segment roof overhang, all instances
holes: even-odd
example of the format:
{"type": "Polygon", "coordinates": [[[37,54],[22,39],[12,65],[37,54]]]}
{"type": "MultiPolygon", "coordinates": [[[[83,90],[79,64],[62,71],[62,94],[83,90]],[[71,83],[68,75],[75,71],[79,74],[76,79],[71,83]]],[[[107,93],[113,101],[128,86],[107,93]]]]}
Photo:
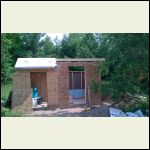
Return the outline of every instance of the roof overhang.
{"type": "Polygon", "coordinates": [[[15,66],[16,69],[45,69],[54,68],[58,65],[56,63],[56,59],[54,58],[18,58],[16,63],[15,66]]]}
{"type": "Polygon", "coordinates": [[[57,62],[96,62],[105,61],[105,59],[103,58],[18,58],[16,63],[15,66],[16,69],[53,69],[57,67],[57,62]]]}
{"type": "Polygon", "coordinates": [[[75,61],[78,62],[90,62],[101,61],[105,61],[105,59],[103,58],[56,58],[56,61],[60,62],[58,61],[63,62],[71,62],[69,61],[73,62],[75,61]]]}

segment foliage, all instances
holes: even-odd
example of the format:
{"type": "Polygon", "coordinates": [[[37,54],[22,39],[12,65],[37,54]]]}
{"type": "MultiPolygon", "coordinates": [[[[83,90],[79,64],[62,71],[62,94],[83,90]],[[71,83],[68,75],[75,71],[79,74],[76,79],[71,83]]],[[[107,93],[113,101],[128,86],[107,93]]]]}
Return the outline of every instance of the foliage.
{"type": "Polygon", "coordinates": [[[91,58],[96,56],[94,54],[98,46],[98,42],[97,44],[96,39],[94,35],[95,34],[90,33],[86,34],[82,33],[74,34],[76,33],[72,33],[68,35],[65,35],[61,43],[61,50],[65,58],[65,56],[66,56],[70,58],[91,58]]]}
{"type": "Polygon", "coordinates": [[[99,73],[103,78],[107,76],[108,76],[109,70],[106,64],[106,62],[98,62],[96,67],[97,71],[97,73],[99,73]]]}
{"type": "Polygon", "coordinates": [[[69,71],[84,71],[84,67],[82,66],[70,66],[69,69],[69,71]]]}
{"type": "MultiPolygon", "coordinates": [[[[139,34],[131,33],[75,33],[65,34],[61,42],[56,38],[53,42],[46,34],[40,33],[2,33],[1,36],[1,82],[6,83],[11,80],[11,76],[14,70],[14,66],[16,61],[18,57],[45,57],[68,58],[97,58],[101,57],[105,58],[105,62],[98,65],[98,71],[102,76],[102,80],[106,80],[109,84],[102,83],[101,89],[102,91],[102,95],[107,95],[109,91],[114,100],[121,100],[121,97],[126,95],[127,92],[133,94],[145,95],[149,95],[149,34],[145,33],[137,33],[139,34]]],[[[96,83],[92,82],[92,87],[95,88],[95,91],[98,91],[99,87],[96,83]]]]}
{"type": "Polygon", "coordinates": [[[134,112],[140,109],[143,113],[144,114],[146,114],[146,110],[150,109],[149,108],[149,100],[148,96],[138,95],[132,95],[129,97],[130,101],[126,103],[124,103],[119,106],[120,108],[121,109],[126,112],[134,112]]]}
{"type": "Polygon", "coordinates": [[[4,107],[2,107],[1,110],[1,117],[21,117],[23,115],[21,113],[15,112],[11,110],[4,107]]]}
{"type": "Polygon", "coordinates": [[[57,45],[54,45],[54,44],[49,37],[42,33],[2,33],[1,36],[1,81],[2,83],[6,83],[11,80],[11,76],[14,71],[14,66],[16,62],[17,58],[30,57],[61,57],[62,55],[61,51],[60,50],[60,44],[58,40],[56,38],[55,43],[56,41],[57,45]]]}
{"type": "Polygon", "coordinates": [[[50,57],[54,58],[52,57],[56,58],[62,55],[61,54],[61,53],[59,49],[59,44],[60,44],[58,40],[56,38],[55,41],[57,44],[58,45],[54,45],[54,44],[50,38],[51,37],[46,36],[45,39],[42,40],[40,44],[42,44],[39,46],[41,46],[37,52],[36,56],[39,57],[50,57]]]}
{"type": "Polygon", "coordinates": [[[91,83],[91,89],[92,89],[94,93],[96,93],[100,92],[100,85],[96,80],[92,80],[91,83]]]}
{"type": "Polygon", "coordinates": [[[101,84],[101,92],[102,96],[106,97],[111,96],[112,96],[113,87],[112,86],[110,81],[102,81],[101,84]]]}
{"type": "Polygon", "coordinates": [[[106,65],[108,69],[107,75],[105,77],[111,81],[112,82],[113,90],[113,97],[114,99],[118,99],[127,92],[129,92],[133,94],[135,93],[148,94],[149,88],[148,83],[149,83],[148,79],[149,71],[149,65],[148,61],[149,61],[148,51],[149,47],[149,43],[148,39],[149,35],[147,34],[103,34],[99,37],[102,39],[102,44],[101,42],[102,47],[102,51],[106,51],[105,52],[106,65]]]}
{"type": "Polygon", "coordinates": [[[10,81],[11,77],[12,70],[13,70],[11,65],[12,63],[12,58],[9,52],[9,50],[12,46],[12,41],[9,39],[8,39],[6,34],[2,34],[1,37],[1,82],[5,82],[10,81]]]}
{"type": "Polygon", "coordinates": [[[1,99],[4,101],[6,101],[9,95],[9,93],[12,89],[12,82],[10,82],[6,84],[1,84],[1,99]]]}

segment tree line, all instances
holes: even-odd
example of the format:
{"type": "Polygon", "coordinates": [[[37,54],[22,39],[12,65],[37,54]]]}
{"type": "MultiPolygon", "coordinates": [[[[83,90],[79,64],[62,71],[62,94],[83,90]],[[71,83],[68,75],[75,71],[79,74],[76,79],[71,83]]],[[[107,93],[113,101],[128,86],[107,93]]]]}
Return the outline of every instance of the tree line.
{"type": "Polygon", "coordinates": [[[139,34],[131,33],[75,33],[65,34],[60,42],[57,38],[53,41],[46,33],[2,33],[1,36],[1,83],[5,84],[9,81],[11,81],[11,76],[14,71],[14,66],[18,57],[44,57],[67,58],[105,58],[105,63],[102,64],[99,69],[102,74],[102,79],[110,82],[109,87],[112,87],[110,91],[114,99],[118,99],[127,92],[133,93],[140,93],[148,95],[149,89],[149,34],[143,33],[137,33],[139,34]]]}

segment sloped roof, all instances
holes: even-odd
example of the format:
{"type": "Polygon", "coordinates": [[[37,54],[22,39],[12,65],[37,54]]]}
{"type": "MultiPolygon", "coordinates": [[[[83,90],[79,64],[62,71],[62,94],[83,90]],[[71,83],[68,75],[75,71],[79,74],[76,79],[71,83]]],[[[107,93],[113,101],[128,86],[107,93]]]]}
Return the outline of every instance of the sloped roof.
{"type": "Polygon", "coordinates": [[[56,61],[56,59],[54,58],[18,58],[16,63],[15,66],[16,69],[40,69],[53,68],[57,66],[56,61]]]}

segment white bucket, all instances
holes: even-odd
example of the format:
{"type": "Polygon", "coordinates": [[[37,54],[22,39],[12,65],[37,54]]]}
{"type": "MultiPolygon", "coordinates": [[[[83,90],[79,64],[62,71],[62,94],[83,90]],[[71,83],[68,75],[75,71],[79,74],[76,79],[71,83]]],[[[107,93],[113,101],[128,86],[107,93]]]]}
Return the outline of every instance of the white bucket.
{"type": "Polygon", "coordinates": [[[36,98],[32,98],[32,102],[33,106],[36,106],[37,104],[37,99],[36,98]]]}

